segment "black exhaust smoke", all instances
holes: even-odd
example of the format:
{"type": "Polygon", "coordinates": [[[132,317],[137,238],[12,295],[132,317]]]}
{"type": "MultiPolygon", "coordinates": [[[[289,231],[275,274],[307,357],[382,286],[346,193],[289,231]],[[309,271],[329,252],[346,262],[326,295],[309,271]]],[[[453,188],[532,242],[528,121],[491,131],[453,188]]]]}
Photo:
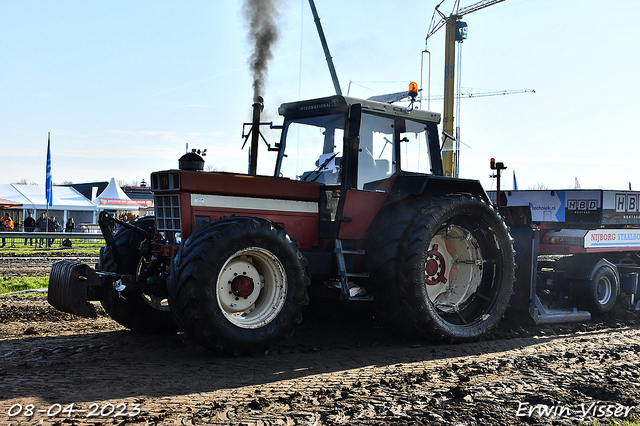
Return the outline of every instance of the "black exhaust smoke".
{"type": "Polygon", "coordinates": [[[273,58],[273,47],[279,36],[278,23],[280,7],[284,0],[245,0],[243,6],[243,14],[249,26],[249,32],[248,36],[253,46],[253,51],[249,60],[249,64],[253,77],[253,94],[254,102],[258,102],[258,96],[263,94],[268,68],[268,62],[273,58]]]}

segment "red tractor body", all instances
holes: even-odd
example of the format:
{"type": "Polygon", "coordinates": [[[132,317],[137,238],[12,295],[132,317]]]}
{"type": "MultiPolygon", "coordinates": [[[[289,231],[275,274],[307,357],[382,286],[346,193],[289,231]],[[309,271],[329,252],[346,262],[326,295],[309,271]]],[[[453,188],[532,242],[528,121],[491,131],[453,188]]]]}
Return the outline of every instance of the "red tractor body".
{"type": "Polygon", "coordinates": [[[469,340],[481,336],[497,324],[507,306],[514,278],[513,250],[508,232],[478,181],[444,178],[438,132],[439,115],[413,108],[340,96],[283,104],[279,109],[283,122],[280,141],[266,151],[275,153],[273,177],[256,175],[261,103],[254,104],[249,175],[203,171],[203,159],[192,152],[180,159],[180,169],[155,172],[150,176],[155,206],[155,223],[149,219],[126,225],[122,231],[112,236],[107,226],[113,218],[103,214],[100,220],[106,242],[95,275],[82,266],[68,263],[54,265],[51,304],[69,312],[85,312],[87,300],[99,300],[115,320],[134,330],[154,332],[183,330],[204,346],[217,351],[236,353],[255,352],[275,343],[291,333],[314,290],[329,290],[342,299],[374,300],[391,324],[408,333],[435,334],[450,340],[469,340]],[[78,286],[79,276],[90,276],[91,282],[78,286]]]}

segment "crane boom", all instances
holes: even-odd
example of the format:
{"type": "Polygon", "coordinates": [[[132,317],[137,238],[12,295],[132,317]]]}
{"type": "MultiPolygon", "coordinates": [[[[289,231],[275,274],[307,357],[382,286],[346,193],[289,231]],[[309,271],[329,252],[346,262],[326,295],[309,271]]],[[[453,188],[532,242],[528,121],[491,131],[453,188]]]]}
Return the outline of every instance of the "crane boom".
{"type": "MultiPolygon", "coordinates": [[[[459,9],[454,12],[448,17],[439,10],[439,6],[445,1],[443,0],[435,7],[435,11],[441,16],[441,20],[435,23],[435,12],[426,38],[427,39],[437,32],[441,28],[445,25],[448,20],[453,18],[460,19],[465,15],[501,2],[506,0],[483,0],[474,4],[461,9],[459,9]]],[[[459,0],[458,0],[454,9],[459,6],[459,0]]]]}
{"type": "MultiPolygon", "coordinates": [[[[455,99],[466,98],[473,98],[495,96],[506,95],[526,93],[535,93],[535,89],[519,89],[515,90],[503,90],[491,91],[476,93],[459,93],[455,95],[455,99]]],[[[431,100],[439,100],[445,98],[442,96],[431,97],[431,100]]]]}
{"type": "Polygon", "coordinates": [[[483,0],[474,4],[458,10],[457,15],[460,18],[465,15],[490,6],[504,1],[505,0],[483,0]]]}
{"type": "MultiPolygon", "coordinates": [[[[459,93],[455,95],[455,99],[466,98],[474,98],[506,95],[526,93],[535,93],[535,89],[517,89],[515,90],[503,90],[489,91],[477,93],[459,93]]],[[[386,94],[374,95],[366,99],[380,102],[391,103],[397,102],[407,98],[410,96],[408,91],[403,91],[386,94]]],[[[438,100],[443,99],[443,96],[436,96],[429,99],[434,100],[438,100]]],[[[424,97],[420,98],[424,100],[424,97]]]]}
{"type": "Polygon", "coordinates": [[[426,38],[428,41],[428,38],[439,30],[446,23],[447,19],[446,15],[443,14],[439,9],[440,5],[446,0],[442,0],[435,8],[430,25],[426,38]],[[435,17],[436,11],[440,15],[441,19],[438,23],[435,23],[435,17]]]}

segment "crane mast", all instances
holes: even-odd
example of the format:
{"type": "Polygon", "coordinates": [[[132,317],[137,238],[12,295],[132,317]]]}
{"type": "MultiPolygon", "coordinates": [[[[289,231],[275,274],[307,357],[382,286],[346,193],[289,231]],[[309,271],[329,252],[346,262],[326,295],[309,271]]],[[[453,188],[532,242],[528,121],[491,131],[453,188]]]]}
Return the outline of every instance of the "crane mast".
{"type": "Polygon", "coordinates": [[[444,0],[435,7],[434,18],[437,11],[441,18],[437,23],[433,18],[426,39],[427,40],[442,27],[445,26],[445,58],[444,81],[443,127],[444,139],[442,155],[444,175],[448,177],[458,177],[454,165],[457,161],[453,156],[457,156],[454,145],[454,109],[455,87],[455,42],[466,38],[466,24],[459,22],[464,15],[480,10],[505,0],[483,0],[474,4],[461,9],[459,7],[459,0],[455,1],[452,13],[448,17],[438,9],[444,0]]]}

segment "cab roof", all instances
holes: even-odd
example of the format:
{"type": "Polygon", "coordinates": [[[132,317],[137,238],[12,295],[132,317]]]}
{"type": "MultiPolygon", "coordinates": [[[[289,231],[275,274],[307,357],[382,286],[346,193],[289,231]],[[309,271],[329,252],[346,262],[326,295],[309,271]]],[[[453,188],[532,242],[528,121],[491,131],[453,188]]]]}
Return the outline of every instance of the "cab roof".
{"type": "Polygon", "coordinates": [[[441,118],[441,114],[418,109],[413,109],[403,106],[380,102],[338,95],[334,96],[295,102],[283,103],[279,108],[278,113],[288,119],[292,119],[343,113],[347,113],[351,105],[356,104],[362,105],[363,112],[373,112],[384,115],[391,116],[400,116],[423,122],[428,122],[439,123],[441,118]]]}

